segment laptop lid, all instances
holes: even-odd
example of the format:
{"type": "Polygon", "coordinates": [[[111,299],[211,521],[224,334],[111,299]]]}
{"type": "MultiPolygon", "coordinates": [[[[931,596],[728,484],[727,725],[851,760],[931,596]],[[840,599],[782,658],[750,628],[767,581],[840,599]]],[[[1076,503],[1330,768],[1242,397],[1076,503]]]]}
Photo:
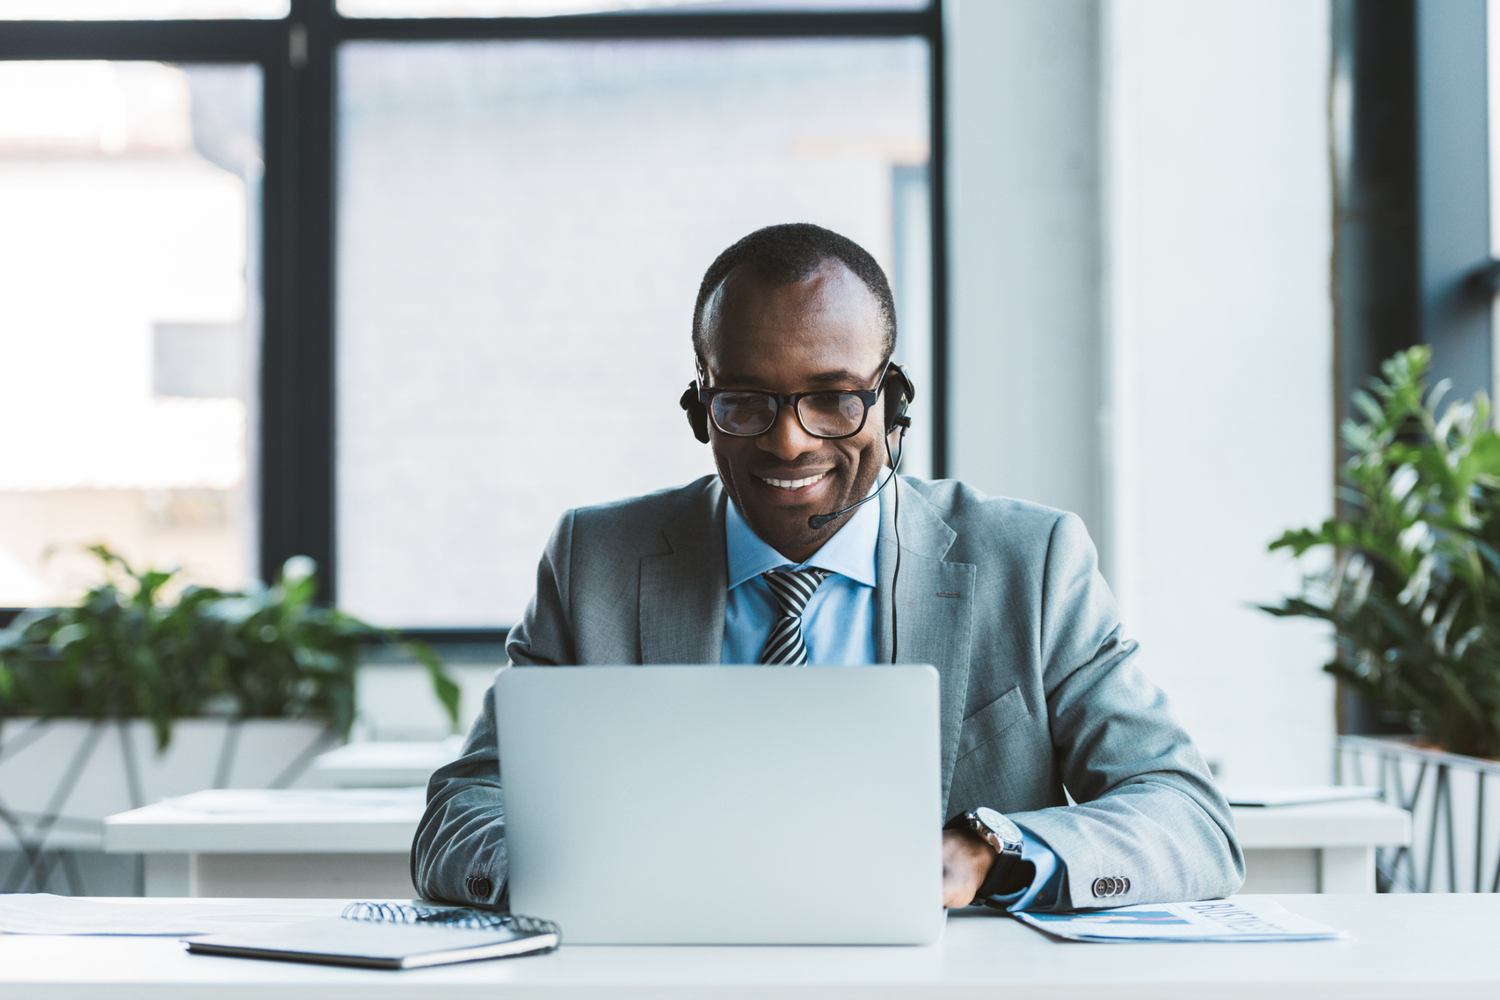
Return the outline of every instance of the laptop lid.
{"type": "Polygon", "coordinates": [[[713,665],[503,669],[494,686],[512,910],[558,921],[569,944],[920,944],[935,941],[943,931],[938,676],[932,666],[802,667],[713,665]]]}

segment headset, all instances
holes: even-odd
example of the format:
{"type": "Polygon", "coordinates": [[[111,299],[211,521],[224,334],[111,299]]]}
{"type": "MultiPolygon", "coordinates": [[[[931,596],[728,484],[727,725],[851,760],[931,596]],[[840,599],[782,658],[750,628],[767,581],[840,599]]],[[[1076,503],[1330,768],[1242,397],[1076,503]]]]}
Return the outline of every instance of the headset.
{"type": "MultiPolygon", "coordinates": [[[[883,381],[885,391],[884,440],[891,471],[876,491],[860,501],[835,512],[810,516],[808,522],[810,529],[817,530],[846,513],[875,498],[892,482],[896,480],[904,447],[904,437],[912,422],[906,412],[915,395],[914,384],[904,367],[889,362],[883,381]],[[898,429],[900,433],[895,456],[891,455],[889,435],[898,429]]],[[[706,445],[710,441],[708,408],[699,398],[700,381],[695,379],[680,398],[679,402],[697,439],[706,445]]],[[[897,662],[899,634],[896,617],[895,585],[899,577],[901,553],[898,485],[894,492],[896,506],[893,518],[896,544],[895,564],[890,595],[892,647],[891,663],[897,662]]]]}

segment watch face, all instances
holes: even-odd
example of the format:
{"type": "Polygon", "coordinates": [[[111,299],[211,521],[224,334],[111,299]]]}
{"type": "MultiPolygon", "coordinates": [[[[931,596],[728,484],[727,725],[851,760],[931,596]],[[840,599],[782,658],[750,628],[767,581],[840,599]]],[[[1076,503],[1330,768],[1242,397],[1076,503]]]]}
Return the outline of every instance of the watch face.
{"type": "Polygon", "coordinates": [[[1006,816],[988,807],[980,807],[973,811],[975,816],[1004,842],[1019,844],[1023,839],[1022,833],[1018,826],[1006,816]]]}

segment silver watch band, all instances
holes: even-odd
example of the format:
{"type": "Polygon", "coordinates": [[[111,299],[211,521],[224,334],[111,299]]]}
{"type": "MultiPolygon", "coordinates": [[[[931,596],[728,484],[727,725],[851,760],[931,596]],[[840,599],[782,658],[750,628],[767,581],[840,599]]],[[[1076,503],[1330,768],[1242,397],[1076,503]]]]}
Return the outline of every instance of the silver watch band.
{"type": "Polygon", "coordinates": [[[965,817],[971,830],[992,847],[998,855],[970,905],[975,905],[996,894],[1009,882],[1022,861],[1023,835],[1019,827],[1002,814],[984,806],[967,813],[965,817]]]}

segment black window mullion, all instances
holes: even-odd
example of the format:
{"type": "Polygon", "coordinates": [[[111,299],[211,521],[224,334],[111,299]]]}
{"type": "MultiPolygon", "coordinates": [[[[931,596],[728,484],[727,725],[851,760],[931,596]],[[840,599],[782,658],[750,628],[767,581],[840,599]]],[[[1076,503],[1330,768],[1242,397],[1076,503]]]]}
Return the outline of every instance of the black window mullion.
{"type": "Polygon", "coordinates": [[[929,10],[905,12],[629,13],[536,17],[415,18],[407,19],[337,17],[337,30],[340,40],[402,40],[406,41],[628,39],[715,38],[863,37],[935,36],[940,33],[940,16],[936,7],[929,10]]]}
{"type": "Polygon", "coordinates": [[[931,223],[931,346],[930,350],[931,392],[931,477],[938,480],[948,477],[947,430],[948,342],[946,208],[946,126],[945,53],[940,0],[934,0],[926,35],[929,45],[930,128],[929,183],[931,223]]]}
{"type": "Polygon", "coordinates": [[[31,60],[92,59],[129,61],[200,62],[231,61],[264,63],[277,46],[286,29],[281,22],[265,20],[203,20],[187,21],[0,21],[0,60],[31,60]]]}
{"type": "Polygon", "coordinates": [[[277,82],[279,155],[273,159],[280,189],[274,210],[267,195],[268,248],[273,243],[269,228],[275,225],[277,251],[267,258],[267,272],[277,266],[277,302],[267,302],[261,378],[261,569],[264,579],[273,580],[285,560],[297,554],[312,557],[320,568],[320,601],[335,600],[334,503],[333,208],[334,0],[293,0],[273,74],[277,82]]]}

